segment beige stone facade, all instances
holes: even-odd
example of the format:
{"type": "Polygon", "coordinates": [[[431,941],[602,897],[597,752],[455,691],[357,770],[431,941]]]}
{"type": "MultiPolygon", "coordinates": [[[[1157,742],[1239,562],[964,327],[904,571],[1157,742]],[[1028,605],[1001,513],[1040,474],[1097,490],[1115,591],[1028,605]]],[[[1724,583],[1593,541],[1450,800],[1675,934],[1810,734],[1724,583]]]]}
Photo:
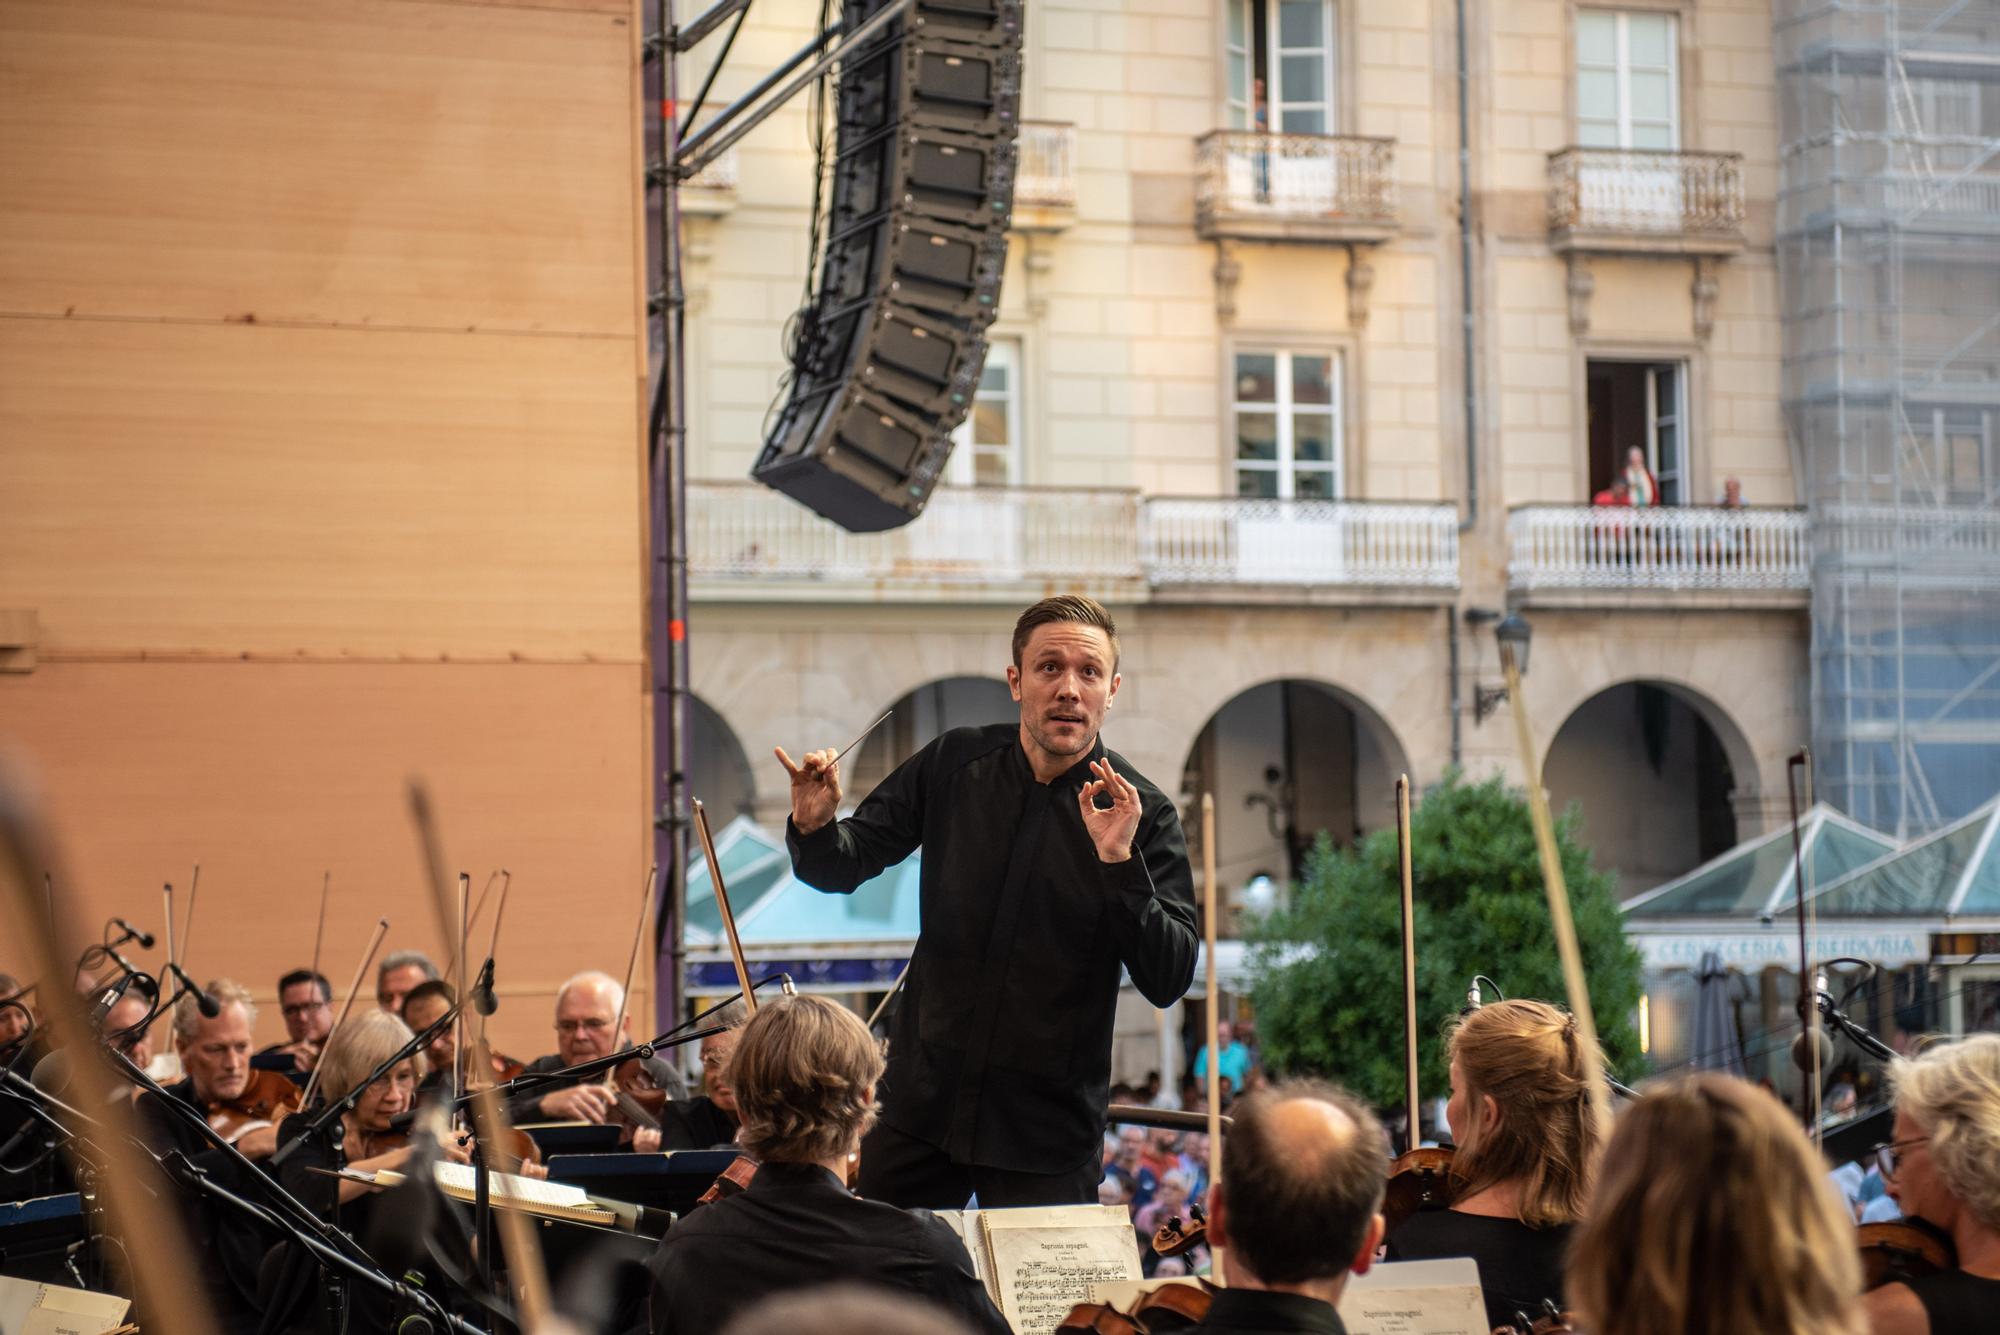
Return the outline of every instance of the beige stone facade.
{"type": "MultiPolygon", "coordinates": [[[[1073,210],[1021,209],[995,335],[1018,350],[1016,483],[1059,494],[993,505],[1058,505],[1062,489],[1111,488],[1132,498],[1136,566],[1114,571],[1055,560],[1041,583],[963,573],[926,584],[923,563],[951,521],[937,503],[902,539],[854,539],[864,574],[842,581],[778,552],[754,577],[695,559],[694,686],[742,742],[765,816],[784,807],[770,745],[833,745],[924,682],[1001,672],[1010,612],[1047,588],[1088,587],[1115,604],[1126,627],[1125,681],[1106,738],[1171,793],[1204,775],[1233,789],[1218,794],[1225,885],[1273,863],[1281,842],[1256,809],[1267,739],[1255,728],[1204,741],[1216,713],[1248,689],[1283,680],[1312,683],[1351,711],[1357,737],[1330,772],[1297,755],[1278,784],[1302,821],[1327,785],[1356,790],[1336,834],[1388,820],[1390,772],[1433,783],[1450,767],[1520,774],[1506,710],[1475,723],[1474,693],[1499,681],[1491,628],[1464,622],[1467,608],[1522,607],[1536,628],[1528,697],[1556,799],[1581,798],[1586,828],[1636,889],[1701,860],[1685,773],[1637,724],[1565,727],[1592,698],[1616,690],[1617,720],[1643,707],[1725,757],[1728,791],[1709,798],[1747,836],[1784,809],[1784,759],[1806,736],[1803,556],[1768,580],[1723,539],[1652,536],[1587,555],[1561,588],[1525,572],[1521,505],[1580,507],[1592,497],[1592,364],[1673,366],[1680,377],[1681,500],[1705,506],[1733,476],[1752,507],[1791,507],[1797,498],[1779,408],[1778,310],[1772,234],[1777,135],[1769,6],[1630,1],[1622,12],[1669,20],[1678,148],[1733,172],[1730,216],[1718,239],[1680,194],[1687,218],[1560,236],[1551,221],[1552,156],[1578,142],[1578,5],[1557,0],[1468,5],[1478,500],[1468,504],[1461,339],[1455,6],[1330,2],[1328,129],[1393,141],[1385,179],[1395,223],[1379,238],[1311,206],[1271,224],[1213,221],[1204,201],[1245,181],[1217,174],[1197,141],[1229,124],[1231,8],[1222,0],[1053,2],[1028,7],[1025,119],[1074,125],[1073,210]],[[1220,513],[1236,506],[1233,358],[1246,348],[1336,356],[1341,499],[1443,505],[1463,528],[1445,586],[1359,575],[1337,558],[1270,580],[1249,559],[1249,513],[1236,517],[1235,560],[1192,580],[1162,577],[1155,560],[1164,498],[1211,498],[1220,513]],[[1685,579],[1640,574],[1675,544],[1697,569],[1685,579]]],[[[714,206],[694,222],[692,476],[739,480],[754,457],[781,363],[774,325],[796,306],[804,279],[805,127],[796,109],[744,142],[734,193],[692,192],[714,206]]],[[[808,6],[765,3],[722,78],[738,87],[806,30],[808,6]]],[[[1586,164],[1582,207],[1622,178],[1586,164]]],[[[1605,533],[1573,514],[1551,517],[1602,548],[1605,533]]],[[[695,522],[715,500],[736,490],[696,485],[695,522]]],[[[1035,536],[1001,528],[997,543],[1033,547],[1035,536]]],[[[1699,162],[1666,188],[1692,193],[1699,162]]],[[[976,543],[960,556],[1008,564],[976,543]]]]}

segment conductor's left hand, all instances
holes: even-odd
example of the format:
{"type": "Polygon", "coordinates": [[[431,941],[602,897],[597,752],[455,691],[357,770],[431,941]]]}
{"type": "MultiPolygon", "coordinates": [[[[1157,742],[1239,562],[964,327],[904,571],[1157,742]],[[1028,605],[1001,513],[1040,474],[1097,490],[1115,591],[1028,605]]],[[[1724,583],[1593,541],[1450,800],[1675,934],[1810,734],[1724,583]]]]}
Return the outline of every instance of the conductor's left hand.
{"type": "Polygon", "coordinates": [[[1130,858],[1142,810],[1139,793],[1135,786],[1116,773],[1108,759],[1091,761],[1091,770],[1096,777],[1083,785],[1079,793],[1080,813],[1100,859],[1113,864],[1130,858]],[[1100,792],[1111,797],[1111,806],[1100,808],[1096,802],[1100,792]]]}

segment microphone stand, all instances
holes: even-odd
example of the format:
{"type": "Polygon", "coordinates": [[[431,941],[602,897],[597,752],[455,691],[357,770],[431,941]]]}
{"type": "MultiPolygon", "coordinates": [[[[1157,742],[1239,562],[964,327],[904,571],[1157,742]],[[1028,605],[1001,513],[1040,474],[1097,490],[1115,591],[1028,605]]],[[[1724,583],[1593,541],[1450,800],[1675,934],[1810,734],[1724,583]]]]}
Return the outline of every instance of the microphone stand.
{"type": "Polygon", "coordinates": [[[1883,1062],[1895,1061],[1897,1054],[1868,1030],[1854,1022],[1837,1007],[1829,993],[1819,989],[1816,1000],[1819,1012],[1865,1053],[1883,1062]]]}
{"type": "MultiPolygon", "coordinates": [[[[394,1298],[432,1311],[457,1335],[487,1335],[484,1331],[447,1312],[431,1295],[390,1278],[367,1257],[354,1258],[319,1234],[325,1226],[277,1184],[269,1183],[284,1210],[272,1210],[224,1188],[180,1149],[160,1155],[138,1137],[125,1137],[159,1168],[164,1179],[177,1182],[241,1215],[255,1220],[304,1248],[320,1262],[380,1288],[394,1298]],[[296,1208],[315,1226],[309,1229],[285,1217],[296,1208]]],[[[26,1088],[42,1117],[54,1122],[44,1104],[89,1127],[103,1129],[99,1121],[57,1097],[35,1088],[16,1074],[7,1073],[6,1083],[26,1088]]],[[[190,1107],[162,1090],[152,1081],[143,1082],[155,1096],[190,1107]]],[[[64,1134],[79,1142],[80,1134],[63,1127],[64,1134]]],[[[336,1240],[346,1237],[335,1230],[328,1230],[336,1240]]],[[[6,1091],[17,1099],[23,1096],[17,1091],[6,1091]]]]}
{"type": "Polygon", "coordinates": [[[291,1156],[304,1141],[320,1135],[343,1113],[357,1102],[362,1093],[391,1070],[423,1049],[457,1018],[463,1002],[456,1002],[424,1031],[417,1033],[391,1056],[381,1063],[342,1098],[324,1105],[312,1116],[301,1134],[278,1149],[271,1158],[271,1167],[275,1169],[291,1156]]]}
{"type": "MultiPolygon", "coordinates": [[[[437,1300],[387,1277],[353,1239],[317,1216],[278,1182],[219,1134],[193,1105],[167,1091],[123,1054],[112,1048],[107,1054],[113,1069],[161,1103],[240,1168],[292,1221],[288,1224],[278,1215],[254,1206],[208,1180],[205,1170],[187,1160],[192,1175],[174,1174],[193,1188],[249,1213],[253,1218],[275,1223],[317,1255],[327,1252],[341,1256],[341,1268],[360,1274],[400,1298],[431,1305],[447,1323],[458,1323],[437,1300]],[[315,1235],[316,1244],[304,1235],[315,1235]]],[[[178,1150],[164,1157],[146,1147],[147,1154],[164,1167],[168,1158],[185,1157],[178,1150]]],[[[475,1335],[484,1335],[468,1326],[464,1328],[475,1335]]]]}

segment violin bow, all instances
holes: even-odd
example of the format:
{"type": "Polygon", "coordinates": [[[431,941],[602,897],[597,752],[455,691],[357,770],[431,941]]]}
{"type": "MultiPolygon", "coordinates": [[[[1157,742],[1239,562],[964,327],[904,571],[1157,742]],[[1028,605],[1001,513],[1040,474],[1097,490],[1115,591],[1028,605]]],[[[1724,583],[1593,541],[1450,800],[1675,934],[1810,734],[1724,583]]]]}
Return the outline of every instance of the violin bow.
{"type": "MultiPolygon", "coordinates": [[[[487,961],[497,958],[497,948],[506,905],[511,885],[511,872],[502,867],[497,873],[500,879],[500,890],[490,937],[487,961]]],[[[485,1010],[475,1007],[478,1018],[477,1045],[481,1051],[484,1070],[490,1073],[493,1068],[486,1049],[486,1026],[487,1014],[485,1010]]]]}
{"type": "Polygon", "coordinates": [[[877,1004],[867,1021],[867,1026],[872,1032],[876,1023],[880,1020],[890,1003],[901,989],[914,959],[906,962],[889,990],[877,1004]]]}
{"type": "MultiPolygon", "coordinates": [[[[178,963],[178,956],[176,952],[174,893],[172,882],[165,882],[163,888],[165,929],[167,958],[167,962],[170,966],[178,963]]],[[[53,909],[51,901],[51,913],[53,909]]]]}
{"type": "Polygon", "coordinates": [[[198,891],[200,866],[197,862],[193,867],[187,898],[187,908],[182,931],[180,937],[180,956],[178,961],[184,970],[186,960],[190,953],[190,944],[198,891]]]}
{"type": "MultiPolygon", "coordinates": [[[[544,1332],[552,1309],[548,1275],[537,1238],[525,1215],[517,1210],[501,1208],[494,1211],[509,1272],[518,1295],[515,1325],[524,1332],[544,1332]]],[[[428,793],[420,781],[411,781],[407,795],[440,936],[451,940],[450,906],[442,847],[428,793]]],[[[480,1146],[504,1146],[512,1142],[512,1129],[504,1106],[490,1087],[475,1092],[472,1103],[480,1146]]]]}
{"type": "Polygon", "coordinates": [[[1576,1022],[1592,1115],[1601,1137],[1608,1138],[1612,1123],[1609,1088],[1606,1082],[1599,1040],[1555,836],[1554,827],[1521,686],[1521,677],[1512,646],[1502,639],[1499,647],[1510,710],[1514,716],[1532,823],[1571,1013],[1576,1022]]]}
{"type": "MultiPolygon", "coordinates": [[[[614,1051],[623,1044],[623,1034],[632,984],[650,910],[658,882],[658,863],[649,868],[633,934],[616,1017],[609,1039],[614,1051]]],[[[659,1123],[625,1092],[617,1088],[615,1067],[606,1071],[604,1085],[616,1093],[619,1108],[636,1128],[658,1129],[659,1123]]]]}
{"type": "Polygon", "coordinates": [[[325,922],[330,886],[330,869],[323,873],[322,893],[320,899],[318,917],[312,961],[312,970],[315,976],[319,974],[322,955],[325,922]]]}
{"type": "MultiPolygon", "coordinates": [[[[1206,1106],[1208,1142],[1208,1172],[1211,1185],[1220,1180],[1222,1138],[1220,1100],[1219,1006],[1217,952],[1217,861],[1215,837],[1215,807],[1212,793],[1204,793],[1201,804],[1203,869],[1206,1035],[1208,1058],[1206,1106]]],[[[1212,1282],[1219,1286],[1225,1283],[1220,1246],[1211,1246],[1212,1282]]]]}
{"type": "Polygon", "coordinates": [[[1800,1017],[1809,1052],[1808,1086],[1801,1101],[1808,1132],[1817,1147],[1823,1142],[1822,1074],[1816,980],[1812,972],[1808,941],[1808,921],[1809,909],[1802,862],[1800,776],[1807,794],[1806,807],[1810,806],[1812,774],[1810,750],[1803,748],[1787,759],[1787,776],[1794,868],[1794,888],[1800,959],[1800,1017]]]}
{"type": "Polygon", "coordinates": [[[1415,1150],[1421,1143],[1417,1022],[1416,969],[1414,942],[1414,912],[1410,785],[1408,774],[1402,774],[1395,781],[1395,800],[1399,857],[1405,1033],[1405,1061],[1407,1112],[1406,1150],[1415,1150]]]}
{"type": "MultiPolygon", "coordinates": [[[[138,1122],[124,1082],[117,1077],[87,1018],[84,1002],[73,987],[40,989],[39,1003],[50,1019],[49,1032],[69,1037],[74,1106],[44,1095],[44,1102],[58,1113],[84,1107],[91,1110],[75,1142],[94,1146],[99,1190],[112,1222],[105,1231],[135,1241],[127,1252],[139,1292],[149,1295],[147,1329],[160,1335],[204,1335],[220,1328],[199,1285],[191,1281],[199,1272],[186,1243],[187,1229],[168,1207],[169,1196],[148,1186],[161,1180],[137,1147],[138,1122]]],[[[19,943],[36,974],[46,980],[61,976],[60,960],[76,959],[86,938],[66,909],[85,897],[73,894],[60,909],[53,898],[33,894],[38,872],[52,885],[56,854],[52,833],[11,773],[0,773],[0,925],[10,943],[19,943]]]]}
{"type": "Polygon", "coordinates": [[[758,1008],[758,1002],[750,981],[734,915],[728,897],[703,804],[699,799],[692,799],[691,804],[693,822],[702,847],[747,1012],[754,1017],[758,1008]]]}
{"type": "MultiPolygon", "coordinates": [[[[366,973],[385,937],[390,921],[383,916],[378,922],[374,935],[356,970],[344,1003],[333,1028],[328,1033],[327,1046],[330,1047],[334,1036],[349,1016],[366,973]]],[[[301,1108],[309,1109],[313,1106],[312,1099],[324,1067],[324,1062],[316,1061],[302,1096],[301,1108]]]]}

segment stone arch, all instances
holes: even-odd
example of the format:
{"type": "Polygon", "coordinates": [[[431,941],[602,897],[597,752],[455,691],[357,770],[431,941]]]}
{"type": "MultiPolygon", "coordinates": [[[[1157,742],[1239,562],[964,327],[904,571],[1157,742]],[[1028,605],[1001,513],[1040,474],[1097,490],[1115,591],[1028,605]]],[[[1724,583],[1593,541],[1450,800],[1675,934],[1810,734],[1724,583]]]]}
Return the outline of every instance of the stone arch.
{"type": "Polygon", "coordinates": [[[856,795],[867,792],[890,773],[895,766],[943,732],[958,727],[1006,722],[1019,716],[1005,680],[995,675],[953,675],[922,683],[901,695],[886,707],[894,713],[856,747],[851,766],[844,762],[845,786],[856,795]]]}
{"type": "Polygon", "coordinates": [[[1226,895],[1233,896],[1261,875],[1284,885],[1302,872],[1305,851],[1322,830],[1344,845],[1393,821],[1393,780],[1410,769],[1409,752],[1384,714],[1356,692],[1314,677],[1276,676],[1244,686],[1217,703],[1190,739],[1178,779],[1193,844],[1200,839],[1196,806],[1203,791],[1213,792],[1217,813],[1217,877],[1226,895]]]}
{"type": "Polygon", "coordinates": [[[1754,747],[1735,717],[1707,693],[1679,681],[1634,675],[1602,686],[1575,704],[1551,735],[1542,763],[1544,782],[1558,811],[1574,801],[1580,808],[1583,835],[1599,865],[1618,873],[1621,898],[1685,872],[1733,846],[1741,838],[1736,804],[1746,783],[1754,789],[1759,771],[1754,747]]]}
{"type": "Polygon", "coordinates": [[[756,783],[745,748],[726,718],[699,696],[691,695],[688,749],[690,795],[701,800],[709,812],[712,824],[717,830],[737,816],[756,817],[756,783]]]}

